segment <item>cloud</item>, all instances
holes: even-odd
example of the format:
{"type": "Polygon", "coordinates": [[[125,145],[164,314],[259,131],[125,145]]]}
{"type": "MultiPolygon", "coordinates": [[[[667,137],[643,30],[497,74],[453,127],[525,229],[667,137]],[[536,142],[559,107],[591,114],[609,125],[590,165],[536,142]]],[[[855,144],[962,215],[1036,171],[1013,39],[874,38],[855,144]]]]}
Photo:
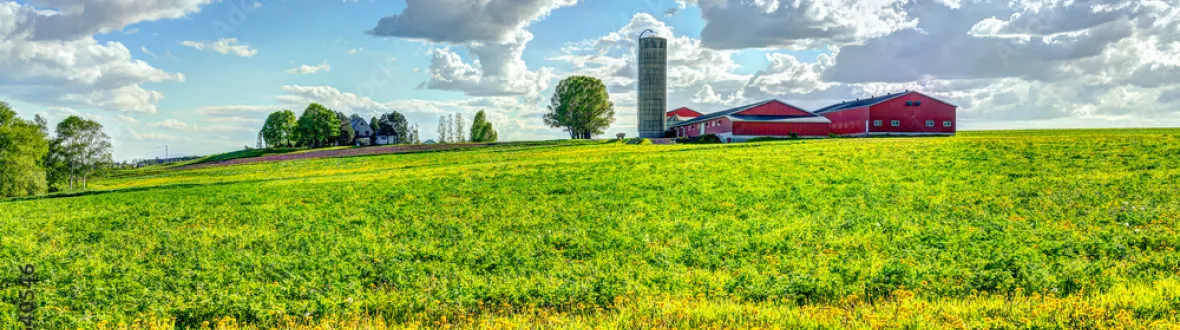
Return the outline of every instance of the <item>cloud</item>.
{"type": "Polygon", "coordinates": [[[363,51],[363,48],[353,48],[355,49],[350,49],[346,52],[350,55],[354,55],[363,51]]]}
{"type": "Polygon", "coordinates": [[[181,41],[182,45],[200,50],[209,50],[223,54],[231,54],[243,57],[251,57],[257,54],[257,50],[252,48],[248,45],[244,44],[237,44],[238,40],[235,38],[222,38],[216,41],[181,41]]]}
{"type": "Polygon", "coordinates": [[[79,0],[41,0],[34,2],[49,9],[42,10],[30,20],[26,21],[23,27],[32,31],[31,40],[42,41],[63,41],[87,38],[93,35],[118,31],[129,25],[140,22],[180,18],[199,11],[201,6],[215,2],[211,0],[136,0],[114,1],[79,0]]]}
{"type": "Polygon", "coordinates": [[[146,48],[147,47],[142,46],[141,47],[140,51],[143,53],[152,57],[157,57],[157,55],[146,48]]]}
{"type": "Polygon", "coordinates": [[[286,72],[290,74],[312,74],[320,72],[329,72],[331,68],[326,60],[320,64],[313,66],[306,65],[302,65],[299,67],[287,70],[286,72]]]}
{"type": "Polygon", "coordinates": [[[375,27],[366,32],[373,35],[425,40],[437,42],[461,43],[481,41],[507,43],[517,38],[517,33],[530,23],[561,7],[575,5],[578,0],[486,0],[474,2],[467,0],[406,0],[406,7],[401,13],[380,19],[375,27]]]}
{"type": "Polygon", "coordinates": [[[800,0],[790,1],[768,0],[687,0],[679,3],[695,3],[701,10],[701,14],[706,23],[700,34],[703,44],[707,47],[721,49],[776,47],[802,49],[832,45],[851,45],[888,35],[895,32],[914,28],[919,21],[911,17],[905,9],[910,0],[849,1],[845,0],[800,0]]]}
{"type": "Polygon", "coordinates": [[[165,128],[175,130],[191,130],[195,128],[194,126],[188,124],[175,119],[167,119],[162,121],[149,124],[149,126],[156,127],[165,128]]]}
{"type": "Polygon", "coordinates": [[[522,95],[535,96],[547,88],[555,77],[552,68],[543,67],[535,71],[530,71],[522,57],[526,44],[534,37],[531,33],[521,30],[512,41],[504,43],[472,43],[466,47],[475,59],[470,63],[465,62],[460,55],[447,48],[434,49],[430,52],[432,57],[429,69],[430,79],[419,86],[424,88],[462,92],[469,96],[501,96],[522,95]]]}
{"type": "MultiPolygon", "coordinates": [[[[156,104],[163,98],[163,94],[141,88],[142,83],[184,81],[184,75],[164,71],[132,58],[129,50],[118,42],[99,43],[90,36],[65,33],[69,29],[80,31],[115,31],[130,23],[122,18],[113,17],[108,21],[89,21],[87,17],[95,18],[89,10],[102,10],[103,4],[49,2],[43,4],[63,6],[59,11],[46,10],[11,2],[0,2],[0,94],[22,101],[50,106],[97,108],[121,112],[156,112],[156,104]],[[58,16],[76,18],[69,27],[49,26],[52,22],[59,22],[58,16]]],[[[151,18],[160,16],[159,5],[141,8],[145,13],[119,13],[134,17],[151,18]]]]}
{"type": "Polygon", "coordinates": [[[266,114],[283,109],[279,106],[271,105],[264,105],[260,106],[252,105],[223,105],[221,106],[208,106],[195,109],[194,112],[200,114],[210,116],[234,116],[256,114],[266,114]]]}

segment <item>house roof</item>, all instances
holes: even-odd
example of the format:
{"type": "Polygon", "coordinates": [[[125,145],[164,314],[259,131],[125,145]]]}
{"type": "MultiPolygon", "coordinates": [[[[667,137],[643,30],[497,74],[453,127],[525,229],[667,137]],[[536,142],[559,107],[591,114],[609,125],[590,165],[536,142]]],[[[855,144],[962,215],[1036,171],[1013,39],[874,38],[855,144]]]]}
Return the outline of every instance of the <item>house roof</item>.
{"type": "Polygon", "coordinates": [[[807,121],[803,119],[821,117],[814,114],[809,115],[789,116],[777,116],[771,115],[767,116],[753,115],[736,115],[737,113],[775,102],[780,103],[805,112],[812,113],[798,107],[776,99],[771,99],[765,101],[733,108],[708,114],[686,121],[675,124],[673,127],[694,124],[728,116],[735,120],[748,121],[781,122],[789,121],[794,122],[807,121]]]}
{"type": "Polygon", "coordinates": [[[916,91],[905,91],[861,100],[849,101],[842,101],[839,103],[813,111],[817,114],[821,114],[857,108],[875,105],[881,103],[906,95],[913,93],[919,94],[939,102],[955,107],[958,107],[947,102],[916,91]]]}
{"type": "Polygon", "coordinates": [[[679,116],[683,118],[693,118],[701,116],[702,114],[690,108],[686,107],[682,107],[677,109],[670,111],[666,113],[666,117],[669,118],[675,116],[679,116]]]}

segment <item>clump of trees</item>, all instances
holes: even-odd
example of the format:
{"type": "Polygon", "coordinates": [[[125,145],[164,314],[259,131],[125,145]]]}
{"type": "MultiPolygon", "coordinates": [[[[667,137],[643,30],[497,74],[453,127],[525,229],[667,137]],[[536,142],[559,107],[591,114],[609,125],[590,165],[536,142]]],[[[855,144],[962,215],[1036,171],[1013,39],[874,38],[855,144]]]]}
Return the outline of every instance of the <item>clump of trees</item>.
{"type": "MultiPolygon", "coordinates": [[[[332,146],[345,146],[357,143],[357,139],[362,137],[363,132],[356,132],[352,126],[353,120],[363,121],[362,117],[355,114],[350,116],[338,111],[334,111],[318,103],[312,103],[297,118],[292,110],[277,111],[269,115],[259,135],[266,147],[305,147],[316,148],[332,146]]],[[[371,118],[368,123],[372,130],[371,135],[388,136],[391,144],[419,144],[417,125],[410,125],[405,117],[396,111],[371,118]]]]}
{"type": "Polygon", "coordinates": [[[556,88],[548,108],[549,112],[544,115],[544,122],[551,127],[562,128],[570,134],[571,139],[589,139],[597,135],[601,135],[615,121],[613,104],[609,99],[605,84],[597,78],[586,76],[571,76],[561,81],[556,88]]]}
{"type": "Polygon", "coordinates": [[[0,197],[17,197],[41,194],[52,191],[85,189],[88,179],[106,168],[112,163],[110,139],[100,123],[71,115],[56,126],[54,137],[50,138],[47,121],[38,115],[31,121],[19,118],[7,103],[0,101],[0,197]]]}
{"type": "Polygon", "coordinates": [[[469,128],[467,127],[463,116],[459,113],[449,115],[445,114],[440,117],[438,129],[438,143],[460,143],[475,142],[479,143],[494,142],[498,141],[498,134],[491,123],[488,119],[484,110],[480,110],[476,115],[469,128]]]}

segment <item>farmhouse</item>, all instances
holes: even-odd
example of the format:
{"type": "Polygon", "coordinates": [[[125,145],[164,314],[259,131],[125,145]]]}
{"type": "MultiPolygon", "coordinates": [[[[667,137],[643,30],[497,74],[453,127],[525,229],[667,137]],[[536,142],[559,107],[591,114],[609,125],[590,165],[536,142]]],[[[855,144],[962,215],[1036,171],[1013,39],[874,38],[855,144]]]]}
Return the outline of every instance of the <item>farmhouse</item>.
{"type": "Polygon", "coordinates": [[[905,135],[954,135],[956,131],[956,106],[946,102],[915,91],[906,91],[867,99],[841,102],[815,111],[814,112],[831,120],[830,132],[842,136],[905,135]]]}
{"type": "Polygon", "coordinates": [[[717,135],[723,142],[739,142],[758,137],[786,137],[794,134],[800,137],[828,137],[830,120],[824,117],[778,100],[769,100],[757,103],[738,107],[705,115],[675,124],[671,129],[677,137],[697,137],[708,134],[717,135]]]}
{"type": "Polygon", "coordinates": [[[364,119],[358,118],[350,118],[350,124],[355,134],[355,143],[358,145],[369,145],[372,143],[373,131],[369,124],[364,119]]]}
{"type": "Polygon", "coordinates": [[[887,135],[954,135],[956,131],[956,106],[915,91],[905,91],[861,100],[845,101],[811,112],[778,100],[770,100],[704,115],[687,108],[680,108],[667,113],[669,130],[677,137],[691,138],[709,134],[717,135],[723,142],[738,142],[760,137],[791,137],[812,138],[827,137],[832,134],[848,137],[887,135]]]}

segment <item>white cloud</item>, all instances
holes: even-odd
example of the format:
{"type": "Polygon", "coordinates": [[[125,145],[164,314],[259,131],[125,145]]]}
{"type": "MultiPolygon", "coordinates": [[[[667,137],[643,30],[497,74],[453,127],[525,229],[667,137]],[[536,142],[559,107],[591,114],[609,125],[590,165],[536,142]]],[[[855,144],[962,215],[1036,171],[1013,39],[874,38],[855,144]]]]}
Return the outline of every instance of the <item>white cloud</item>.
{"type": "Polygon", "coordinates": [[[268,114],[275,111],[281,110],[282,108],[278,106],[270,105],[254,106],[256,105],[225,105],[221,106],[211,106],[201,107],[194,110],[195,113],[210,116],[236,116],[243,115],[268,114]]]}
{"type": "Polygon", "coordinates": [[[238,44],[238,40],[235,38],[222,38],[216,41],[182,41],[180,44],[200,50],[210,50],[222,54],[231,54],[243,57],[251,57],[257,54],[257,50],[252,48],[248,45],[244,44],[238,44]]]}
{"type": "Polygon", "coordinates": [[[373,35],[425,40],[438,42],[461,43],[480,41],[508,43],[518,39],[518,32],[530,23],[548,14],[557,8],[576,5],[577,0],[483,0],[476,2],[468,0],[407,0],[405,9],[399,14],[382,18],[373,29],[367,32],[373,35]]]}
{"type": "Polygon", "coordinates": [[[140,51],[143,53],[152,57],[156,57],[156,54],[147,49],[146,47],[142,46],[141,47],[140,51]]]}
{"type": "Polygon", "coordinates": [[[464,62],[460,55],[447,48],[435,49],[431,51],[432,58],[429,70],[431,79],[422,83],[420,87],[433,89],[459,91],[471,96],[499,96],[520,95],[535,96],[547,88],[555,77],[552,68],[543,67],[535,71],[530,71],[522,57],[526,44],[534,37],[531,33],[521,30],[513,41],[505,43],[482,42],[469,44],[467,48],[475,58],[471,63],[464,62]]]}
{"type": "Polygon", "coordinates": [[[354,48],[349,50],[346,52],[350,55],[354,55],[363,51],[363,48],[354,48]]]}
{"type": "Polygon", "coordinates": [[[41,41],[58,40],[62,41],[84,39],[96,34],[118,31],[129,25],[139,22],[181,18],[199,11],[200,7],[213,2],[213,0],[135,0],[113,1],[79,0],[41,0],[34,3],[45,6],[30,21],[26,21],[23,27],[31,28],[32,32],[31,39],[41,41]]]}
{"type": "Polygon", "coordinates": [[[914,28],[919,21],[911,16],[905,9],[910,0],[849,1],[845,0],[799,0],[789,1],[767,0],[688,0],[683,2],[698,4],[706,24],[700,34],[704,45],[711,48],[730,49],[769,47],[781,47],[801,49],[834,45],[850,45],[885,36],[898,31],[914,28]]]}
{"type": "MultiPolygon", "coordinates": [[[[63,6],[59,11],[45,10],[12,2],[0,2],[0,96],[50,106],[62,106],[103,109],[122,112],[156,112],[156,104],[164,97],[161,93],[144,89],[139,84],[152,82],[183,81],[184,75],[164,71],[132,58],[129,50],[118,42],[99,43],[88,35],[76,35],[77,31],[115,31],[130,23],[124,18],[112,17],[108,20],[98,20],[86,10],[102,10],[104,4],[64,4],[57,1],[50,1],[43,4],[63,6]],[[72,17],[70,27],[47,26],[54,22],[64,22],[61,17],[72,17]]],[[[153,18],[161,16],[158,5],[141,8],[145,13],[122,13],[129,17],[153,18]]]]}
{"type": "Polygon", "coordinates": [[[332,69],[326,60],[320,64],[313,66],[305,65],[287,70],[286,72],[290,74],[312,74],[320,72],[328,72],[332,69]]]}
{"type": "Polygon", "coordinates": [[[167,119],[165,120],[149,124],[149,126],[169,129],[176,130],[190,130],[194,128],[194,126],[188,124],[175,119],[167,119]]]}

